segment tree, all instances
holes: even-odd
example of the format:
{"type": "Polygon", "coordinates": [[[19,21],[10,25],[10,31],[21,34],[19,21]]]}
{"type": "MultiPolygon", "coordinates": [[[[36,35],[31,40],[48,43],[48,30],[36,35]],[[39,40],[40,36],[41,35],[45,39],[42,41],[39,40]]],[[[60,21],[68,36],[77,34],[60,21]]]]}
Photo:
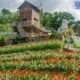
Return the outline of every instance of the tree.
{"type": "Polygon", "coordinates": [[[50,28],[51,24],[52,24],[53,16],[51,13],[47,12],[45,12],[41,11],[41,25],[47,28],[50,28]]]}
{"type": "Polygon", "coordinates": [[[11,12],[7,9],[3,9],[2,11],[2,15],[0,15],[0,31],[5,32],[12,31],[12,27],[11,27],[13,22],[20,20],[19,19],[19,12],[11,12]]]}
{"type": "Polygon", "coordinates": [[[62,23],[62,19],[65,17],[70,23],[72,19],[73,20],[74,20],[74,16],[73,18],[72,14],[65,12],[55,12],[53,15],[53,22],[52,26],[55,27],[53,28],[57,30],[61,25],[62,23]]]}
{"type": "Polygon", "coordinates": [[[41,20],[42,26],[47,27],[47,28],[52,29],[52,28],[56,30],[58,30],[58,29],[61,25],[62,23],[62,19],[65,17],[68,21],[69,19],[71,23],[71,20],[74,20],[74,16],[73,18],[72,14],[65,12],[56,12],[53,14],[52,14],[48,12],[42,12],[41,16],[41,20]]]}
{"type": "Polygon", "coordinates": [[[20,20],[20,16],[19,11],[15,12],[14,12],[12,16],[13,16],[12,19],[13,23],[15,21],[19,21],[20,20]]]}
{"type": "Polygon", "coordinates": [[[1,11],[3,15],[7,15],[11,13],[9,10],[4,8],[5,9],[1,9],[3,10],[1,11]]]}

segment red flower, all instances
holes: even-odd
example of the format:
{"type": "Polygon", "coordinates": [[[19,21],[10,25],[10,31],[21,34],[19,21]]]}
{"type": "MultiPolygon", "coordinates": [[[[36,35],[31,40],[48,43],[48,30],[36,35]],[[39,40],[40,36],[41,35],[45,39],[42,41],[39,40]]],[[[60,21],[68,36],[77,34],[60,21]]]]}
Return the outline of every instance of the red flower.
{"type": "Polygon", "coordinates": [[[77,80],[80,80],[80,75],[79,75],[77,80]]]}
{"type": "Polygon", "coordinates": [[[18,76],[19,75],[24,76],[28,73],[25,71],[18,71],[14,70],[13,73],[13,74],[18,76]]]}

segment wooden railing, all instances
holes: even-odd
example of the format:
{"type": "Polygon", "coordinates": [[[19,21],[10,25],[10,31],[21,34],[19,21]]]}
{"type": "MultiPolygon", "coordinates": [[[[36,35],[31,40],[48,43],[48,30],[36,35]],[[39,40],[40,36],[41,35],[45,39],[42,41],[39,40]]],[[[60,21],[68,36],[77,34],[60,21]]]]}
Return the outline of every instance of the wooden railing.
{"type": "Polygon", "coordinates": [[[33,25],[37,27],[39,27],[39,24],[38,23],[34,21],[34,24],[33,25]]]}
{"type": "Polygon", "coordinates": [[[23,28],[25,26],[29,26],[33,23],[32,22],[30,19],[29,21],[25,21],[19,22],[19,26],[20,24],[23,28]]]}

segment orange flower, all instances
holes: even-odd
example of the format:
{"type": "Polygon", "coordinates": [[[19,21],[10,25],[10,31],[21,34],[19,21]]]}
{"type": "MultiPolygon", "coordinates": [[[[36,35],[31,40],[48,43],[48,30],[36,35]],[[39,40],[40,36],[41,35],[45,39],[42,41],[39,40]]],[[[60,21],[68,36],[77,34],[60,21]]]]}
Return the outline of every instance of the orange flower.
{"type": "Polygon", "coordinates": [[[77,80],[80,80],[80,75],[79,75],[77,80]]]}
{"type": "Polygon", "coordinates": [[[0,71],[0,76],[3,75],[2,71],[1,73],[0,71]]]}
{"type": "Polygon", "coordinates": [[[24,71],[20,72],[21,77],[22,76],[25,76],[27,72],[25,71],[24,71]]]}
{"type": "Polygon", "coordinates": [[[49,57],[47,61],[50,62],[59,62],[61,60],[58,59],[50,58],[49,57]]]}
{"type": "Polygon", "coordinates": [[[50,74],[51,78],[55,77],[54,76],[54,73],[53,72],[50,74]]]}
{"type": "Polygon", "coordinates": [[[67,53],[67,56],[73,56],[72,53],[67,53]]]}
{"type": "Polygon", "coordinates": [[[34,70],[30,69],[29,72],[32,72],[34,70]]]}
{"type": "Polygon", "coordinates": [[[53,59],[52,58],[48,58],[48,62],[53,62],[53,59]]]}
{"type": "Polygon", "coordinates": [[[59,79],[63,78],[62,77],[62,74],[60,72],[58,75],[59,79]]]}
{"type": "Polygon", "coordinates": [[[20,74],[19,71],[15,70],[13,72],[14,75],[19,75],[20,74]]]}
{"type": "Polygon", "coordinates": [[[19,75],[20,74],[17,70],[15,73],[15,75],[19,75]]]}

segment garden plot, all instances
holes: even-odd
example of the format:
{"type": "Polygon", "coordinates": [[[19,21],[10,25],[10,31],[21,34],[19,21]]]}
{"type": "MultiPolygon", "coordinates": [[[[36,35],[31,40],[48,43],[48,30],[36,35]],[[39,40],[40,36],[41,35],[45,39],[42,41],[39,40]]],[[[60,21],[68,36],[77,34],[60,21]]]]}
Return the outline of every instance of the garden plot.
{"type": "Polygon", "coordinates": [[[73,53],[63,51],[61,52],[49,49],[47,50],[45,50],[41,51],[43,50],[33,51],[29,51],[21,52],[14,54],[1,54],[0,57],[0,79],[2,80],[8,78],[6,79],[13,80],[20,80],[18,79],[23,80],[60,80],[58,79],[63,80],[77,80],[78,77],[80,73],[80,54],[76,53],[72,54],[73,53]]]}

